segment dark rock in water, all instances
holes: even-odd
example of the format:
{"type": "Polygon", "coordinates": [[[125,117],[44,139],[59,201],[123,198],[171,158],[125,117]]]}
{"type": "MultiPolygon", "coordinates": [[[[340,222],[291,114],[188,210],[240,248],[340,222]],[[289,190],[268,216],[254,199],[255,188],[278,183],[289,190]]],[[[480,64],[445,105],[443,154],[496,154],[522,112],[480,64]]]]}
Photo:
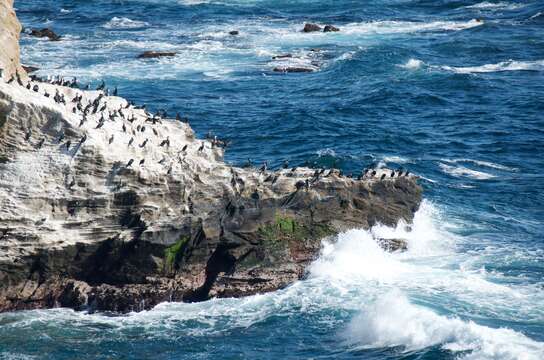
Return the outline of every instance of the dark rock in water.
{"type": "Polygon", "coordinates": [[[276,67],[272,70],[275,72],[292,73],[305,73],[312,72],[315,70],[311,68],[299,67],[276,67]]]}
{"type": "Polygon", "coordinates": [[[306,23],[302,31],[306,33],[311,32],[316,32],[321,31],[322,28],[319,25],[311,23],[306,23]]]}
{"type": "Polygon", "coordinates": [[[332,25],[326,25],[323,30],[323,32],[336,32],[340,31],[340,29],[332,25]]]}
{"type": "Polygon", "coordinates": [[[42,29],[32,29],[30,33],[31,36],[38,37],[43,38],[41,37],[46,37],[50,39],[52,41],[58,41],[62,38],[50,29],[48,28],[44,28],[42,29]]]}
{"type": "Polygon", "coordinates": [[[150,51],[146,51],[136,57],[139,59],[148,59],[153,58],[168,57],[172,57],[176,55],[176,53],[174,52],[168,52],[150,51]]]}
{"type": "Polygon", "coordinates": [[[272,57],[273,60],[283,59],[287,58],[291,58],[293,57],[292,54],[283,54],[281,55],[277,55],[272,57]]]}
{"type": "Polygon", "coordinates": [[[407,249],[407,241],[404,239],[388,239],[380,238],[376,240],[380,246],[381,247],[385,250],[390,252],[401,251],[406,251],[407,249]]]}
{"type": "Polygon", "coordinates": [[[39,70],[39,68],[32,66],[28,66],[22,65],[23,69],[28,73],[30,74],[31,73],[35,72],[39,70]]]}
{"type": "Polygon", "coordinates": [[[229,35],[230,35],[234,36],[239,35],[239,31],[235,30],[231,31],[230,30],[229,35]]]}

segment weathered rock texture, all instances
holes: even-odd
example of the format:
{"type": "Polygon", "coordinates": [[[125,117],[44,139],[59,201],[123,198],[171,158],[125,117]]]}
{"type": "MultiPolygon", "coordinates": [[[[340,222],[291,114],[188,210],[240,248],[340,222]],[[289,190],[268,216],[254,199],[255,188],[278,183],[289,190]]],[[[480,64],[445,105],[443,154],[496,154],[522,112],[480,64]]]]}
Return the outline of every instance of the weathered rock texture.
{"type": "Polygon", "coordinates": [[[0,80],[8,80],[18,72],[21,77],[25,79],[27,78],[26,72],[22,68],[19,61],[19,38],[21,30],[21,26],[15,14],[13,7],[13,0],[0,0],[0,67],[2,76],[0,76],[0,80]]]}
{"type": "Polygon", "coordinates": [[[273,171],[235,168],[223,163],[223,150],[206,140],[198,140],[187,124],[165,119],[153,121],[145,111],[128,105],[123,98],[105,96],[97,91],[87,91],[35,82],[28,87],[24,85],[0,83],[0,311],[64,306],[79,309],[126,311],[147,309],[162,301],[199,301],[215,296],[240,296],[279,289],[304,276],[304,268],[318,253],[321,239],[353,227],[368,227],[378,222],[392,225],[403,219],[410,222],[421,200],[421,190],[413,176],[379,178],[388,170],[379,170],[375,177],[359,180],[343,177],[336,171],[317,172],[307,168],[273,171]],[[66,98],[66,104],[54,102],[53,98],[57,91],[66,98]]]}

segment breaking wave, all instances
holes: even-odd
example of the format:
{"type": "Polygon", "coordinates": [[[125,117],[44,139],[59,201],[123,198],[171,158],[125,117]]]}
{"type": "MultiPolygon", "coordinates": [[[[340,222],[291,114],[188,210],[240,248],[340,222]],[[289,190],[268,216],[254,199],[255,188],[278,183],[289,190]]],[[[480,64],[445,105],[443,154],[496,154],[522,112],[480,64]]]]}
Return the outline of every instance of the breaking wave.
{"type": "Polygon", "coordinates": [[[544,60],[532,61],[521,61],[510,60],[492,64],[487,64],[479,66],[458,67],[446,66],[441,66],[442,69],[450,71],[461,74],[480,73],[500,72],[507,71],[544,71],[544,60]]]}
{"type": "Polygon", "coordinates": [[[148,26],[149,24],[145,22],[133,20],[125,17],[113,17],[111,20],[106,23],[103,27],[107,29],[133,29],[142,28],[148,26]]]}

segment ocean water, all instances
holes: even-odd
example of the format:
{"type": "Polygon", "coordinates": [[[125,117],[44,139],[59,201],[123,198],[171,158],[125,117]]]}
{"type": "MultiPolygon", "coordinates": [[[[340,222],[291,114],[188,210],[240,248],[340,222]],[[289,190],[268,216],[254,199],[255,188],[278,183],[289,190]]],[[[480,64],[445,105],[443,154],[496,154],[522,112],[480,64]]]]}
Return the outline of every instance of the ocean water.
{"type": "Polygon", "coordinates": [[[308,279],[276,292],[239,299],[217,299],[195,304],[164,303],[149,311],[118,316],[82,313],[61,309],[0,314],[0,358],[13,359],[206,359],[210,358],[243,359],[544,359],[544,14],[544,1],[418,0],[119,0],[73,1],[16,0],[17,14],[25,27],[51,27],[65,38],[60,43],[22,36],[22,62],[40,67],[39,75],[77,76],[81,82],[96,85],[102,78],[123,96],[149,107],[185,114],[200,137],[210,132],[232,140],[225,157],[230,164],[242,164],[249,158],[256,164],[266,160],[275,167],[287,159],[294,165],[332,166],[356,173],[368,166],[403,167],[420,176],[426,196],[409,233],[403,225],[350,231],[323,245],[322,253],[309,270],[308,279]],[[410,250],[401,254],[384,253],[372,239],[372,235],[407,237],[410,250]],[[300,33],[305,21],[340,26],[340,33],[300,33]],[[176,57],[153,60],[134,59],[144,50],[176,51],[176,57]],[[278,74],[272,68],[285,65],[313,67],[314,73],[278,74]],[[292,53],[294,58],[273,61],[271,56],[292,53]],[[227,34],[238,29],[238,37],[227,34]]]}

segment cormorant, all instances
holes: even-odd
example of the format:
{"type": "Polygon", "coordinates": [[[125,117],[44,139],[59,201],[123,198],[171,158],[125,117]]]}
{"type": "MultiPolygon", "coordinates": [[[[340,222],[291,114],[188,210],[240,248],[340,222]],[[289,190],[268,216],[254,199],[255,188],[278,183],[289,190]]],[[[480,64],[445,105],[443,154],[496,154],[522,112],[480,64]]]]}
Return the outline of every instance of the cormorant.
{"type": "Polygon", "coordinates": [[[80,141],[80,144],[83,144],[87,139],[87,134],[84,134],[80,141]]]}
{"type": "Polygon", "coordinates": [[[144,164],[145,160],[146,159],[142,159],[139,163],[139,166],[142,166],[144,164]]]}
{"type": "Polygon", "coordinates": [[[202,152],[203,151],[205,146],[205,142],[202,142],[202,145],[199,147],[198,152],[202,152]]]}
{"type": "Polygon", "coordinates": [[[286,159],[283,163],[283,169],[287,169],[289,166],[289,161],[287,160],[286,159]]]}
{"type": "Polygon", "coordinates": [[[70,148],[71,142],[72,141],[68,140],[65,145],[67,150],[70,148]]]}
{"type": "Polygon", "coordinates": [[[112,94],[113,96],[117,96],[118,92],[117,86],[115,86],[115,87],[112,94]]]}
{"type": "Polygon", "coordinates": [[[99,91],[104,89],[105,87],[105,83],[102,79],[102,83],[95,89],[99,91]]]}
{"type": "Polygon", "coordinates": [[[184,147],[182,148],[182,152],[186,152],[187,148],[188,148],[188,144],[184,145],[184,147]]]}
{"type": "Polygon", "coordinates": [[[385,172],[384,175],[383,173],[381,177],[380,180],[384,180],[386,176],[385,172]]]}
{"type": "Polygon", "coordinates": [[[165,145],[169,146],[170,143],[169,138],[168,136],[167,139],[163,140],[160,144],[159,146],[161,146],[161,147],[165,145]]]}
{"type": "Polygon", "coordinates": [[[123,132],[126,132],[126,127],[124,123],[123,122],[122,127],[123,132]]]}
{"type": "Polygon", "coordinates": [[[43,138],[38,142],[37,147],[39,150],[43,145],[45,141],[45,138],[43,138]]]}
{"type": "Polygon", "coordinates": [[[395,175],[395,171],[393,169],[390,176],[392,179],[395,175]]]}
{"type": "Polygon", "coordinates": [[[181,121],[181,117],[179,112],[177,112],[176,115],[176,119],[177,121],[181,121]]]}
{"type": "Polygon", "coordinates": [[[133,136],[129,141],[128,146],[131,146],[134,140],[133,136]]]}
{"type": "Polygon", "coordinates": [[[157,163],[162,164],[166,161],[166,158],[163,157],[163,158],[157,163]]]}
{"type": "Polygon", "coordinates": [[[143,143],[141,144],[140,145],[141,148],[145,147],[146,143],[147,145],[148,139],[145,139],[143,143]]]}
{"type": "Polygon", "coordinates": [[[267,170],[267,162],[265,161],[264,160],[263,164],[260,169],[261,172],[266,172],[267,170]]]}
{"type": "Polygon", "coordinates": [[[156,129],[154,128],[152,128],[153,132],[155,136],[158,136],[158,133],[156,129]]]}
{"type": "Polygon", "coordinates": [[[373,177],[377,174],[376,170],[373,170],[371,173],[371,177],[373,177]]]}
{"type": "Polygon", "coordinates": [[[114,136],[113,133],[109,139],[109,144],[111,144],[114,140],[114,136]]]}
{"type": "Polygon", "coordinates": [[[135,159],[130,159],[126,166],[127,167],[129,167],[133,164],[134,160],[135,159]]]}

